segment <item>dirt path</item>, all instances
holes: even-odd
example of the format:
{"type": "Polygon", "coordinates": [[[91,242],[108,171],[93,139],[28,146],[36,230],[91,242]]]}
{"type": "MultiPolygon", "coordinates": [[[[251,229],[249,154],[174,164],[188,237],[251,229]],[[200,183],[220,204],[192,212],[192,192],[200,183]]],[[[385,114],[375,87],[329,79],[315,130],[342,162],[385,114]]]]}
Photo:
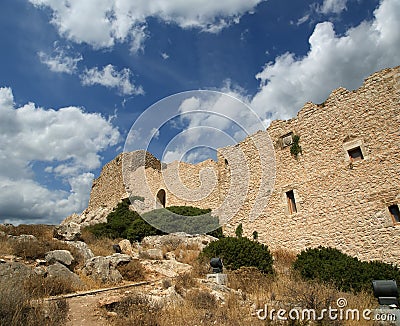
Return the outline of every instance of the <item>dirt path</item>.
{"type": "Polygon", "coordinates": [[[93,326],[97,325],[101,326],[106,325],[110,325],[107,320],[100,311],[98,306],[99,300],[111,294],[109,293],[101,293],[90,295],[77,297],[66,299],[68,300],[69,308],[67,320],[66,325],[71,326],[78,326],[82,325],[89,326],[93,326]]]}
{"type": "Polygon", "coordinates": [[[140,282],[138,283],[126,284],[122,286],[110,288],[70,294],[53,297],[46,299],[49,301],[64,298],[67,300],[69,307],[66,324],[68,326],[100,326],[111,325],[104,314],[104,310],[100,309],[99,303],[104,301],[112,297],[124,296],[127,293],[138,287],[147,285],[150,282],[140,282]]]}

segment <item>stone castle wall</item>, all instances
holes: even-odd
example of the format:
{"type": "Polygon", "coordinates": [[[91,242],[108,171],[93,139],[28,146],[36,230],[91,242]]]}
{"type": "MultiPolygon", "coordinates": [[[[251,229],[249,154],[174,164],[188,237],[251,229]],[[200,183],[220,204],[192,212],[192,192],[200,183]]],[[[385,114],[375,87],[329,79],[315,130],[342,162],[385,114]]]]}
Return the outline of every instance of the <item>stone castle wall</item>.
{"type": "Polygon", "coordinates": [[[275,144],[276,178],[273,192],[262,214],[255,221],[243,220],[243,216],[236,216],[227,227],[227,231],[232,234],[238,223],[242,221],[245,234],[250,237],[253,231],[258,231],[260,241],[266,243],[273,249],[283,248],[301,250],[307,247],[331,246],[364,260],[375,259],[400,264],[400,248],[394,245],[400,240],[400,224],[394,222],[387,206],[400,203],[400,68],[386,69],[367,78],[363,86],[354,92],[342,88],[336,89],[322,105],[307,103],[295,118],[287,121],[274,121],[268,129],[268,133],[275,144]],[[290,153],[290,146],[281,148],[281,137],[290,133],[299,135],[302,153],[296,160],[290,153]],[[347,151],[360,146],[364,159],[351,162],[347,151]],[[290,214],[286,192],[293,190],[297,211],[290,214]]]}
{"type": "Polygon", "coordinates": [[[284,248],[298,250],[321,245],[335,247],[347,253],[365,260],[376,259],[400,264],[400,249],[395,245],[400,239],[400,225],[394,221],[387,207],[400,202],[400,66],[378,72],[370,76],[358,90],[351,91],[341,88],[334,91],[323,104],[307,103],[299,112],[296,118],[285,121],[273,121],[267,131],[260,131],[234,146],[219,149],[217,162],[208,160],[195,165],[177,162],[162,166],[151,154],[145,154],[147,163],[132,166],[126,171],[122,172],[121,161],[132,153],[120,155],[104,167],[100,176],[94,183],[88,209],[95,209],[102,205],[114,207],[119,200],[128,194],[145,197],[144,201],[136,201],[143,211],[161,207],[156,198],[161,188],[166,191],[166,206],[179,205],[189,205],[205,208],[212,208],[224,223],[225,232],[232,235],[237,225],[242,222],[245,235],[251,237],[253,231],[257,231],[261,242],[268,244],[273,249],[284,248]],[[290,134],[300,136],[301,154],[295,159],[290,153],[290,146],[282,146],[282,136],[290,134]],[[351,161],[348,150],[359,149],[364,159],[351,161]],[[292,190],[297,212],[290,212],[287,195],[292,190]],[[126,177],[127,190],[125,190],[123,173],[126,177]]]}

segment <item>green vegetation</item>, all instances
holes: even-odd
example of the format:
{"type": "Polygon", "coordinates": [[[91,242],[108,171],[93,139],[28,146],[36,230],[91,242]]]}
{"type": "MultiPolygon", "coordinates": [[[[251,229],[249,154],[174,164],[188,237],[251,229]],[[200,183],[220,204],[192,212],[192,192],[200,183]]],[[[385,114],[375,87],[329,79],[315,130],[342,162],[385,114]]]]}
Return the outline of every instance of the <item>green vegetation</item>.
{"type": "Polygon", "coordinates": [[[186,216],[196,216],[208,214],[211,212],[211,209],[203,209],[191,206],[169,206],[171,207],[167,207],[166,209],[176,214],[186,216]]]}
{"type": "Polygon", "coordinates": [[[136,212],[129,209],[130,202],[128,198],[120,202],[117,206],[107,217],[107,222],[98,224],[85,228],[85,231],[89,231],[98,238],[108,238],[112,239],[121,238],[125,238],[131,241],[140,241],[146,236],[166,234],[164,232],[185,232],[190,234],[197,233],[204,233],[209,230],[214,230],[208,234],[218,237],[222,237],[222,230],[219,226],[217,217],[211,216],[211,209],[204,209],[188,206],[172,206],[165,209],[159,209],[143,214],[143,217],[136,212]],[[151,226],[155,224],[158,228],[151,226]],[[201,215],[201,217],[196,216],[201,215]]]}
{"type": "Polygon", "coordinates": [[[211,243],[204,248],[200,256],[200,259],[207,258],[220,257],[223,261],[224,266],[229,269],[234,270],[238,269],[243,266],[250,267],[255,267],[264,273],[273,273],[273,258],[267,246],[243,237],[227,237],[211,243]]]}
{"type": "MultiPolygon", "coordinates": [[[[167,233],[178,232],[184,232],[190,234],[203,234],[211,230],[215,230],[219,228],[219,218],[211,215],[211,209],[202,209],[190,206],[170,206],[172,207],[157,209],[143,214],[144,219],[153,225],[155,225],[167,233]]],[[[220,230],[207,233],[209,234],[222,235],[222,230],[220,230]]]]}
{"type": "Polygon", "coordinates": [[[130,196],[129,198],[131,202],[135,201],[136,200],[143,202],[144,202],[145,198],[141,196],[139,196],[133,195],[135,196],[130,196]]]}
{"type": "Polygon", "coordinates": [[[113,239],[120,238],[125,238],[130,240],[131,242],[136,241],[141,241],[145,236],[154,235],[161,235],[163,232],[155,228],[148,223],[136,212],[129,209],[130,202],[128,198],[120,202],[117,206],[107,217],[107,223],[101,223],[84,228],[92,233],[98,238],[104,237],[113,239]]]}
{"type": "Polygon", "coordinates": [[[242,223],[240,223],[235,230],[235,233],[236,237],[240,238],[240,236],[241,238],[243,234],[243,230],[242,223]]]}
{"type": "Polygon", "coordinates": [[[372,291],[372,280],[377,279],[394,279],[400,284],[400,271],[397,267],[378,261],[368,262],[364,262],[343,253],[336,249],[330,248],[319,247],[312,249],[308,249],[300,253],[293,265],[295,270],[298,270],[303,278],[321,281],[325,283],[331,283],[341,290],[346,291],[352,291],[356,293],[364,290],[367,291],[372,291]]]}
{"type": "Polygon", "coordinates": [[[293,156],[297,158],[298,155],[302,153],[302,149],[300,145],[299,144],[300,136],[296,135],[293,135],[292,141],[293,140],[292,144],[290,148],[290,152],[293,156]]]}

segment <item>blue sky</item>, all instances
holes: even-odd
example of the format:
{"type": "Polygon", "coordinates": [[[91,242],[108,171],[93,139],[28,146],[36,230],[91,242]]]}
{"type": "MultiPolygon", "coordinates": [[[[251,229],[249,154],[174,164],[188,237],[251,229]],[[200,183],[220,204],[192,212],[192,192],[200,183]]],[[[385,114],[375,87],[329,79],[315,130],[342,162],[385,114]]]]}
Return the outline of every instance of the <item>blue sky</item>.
{"type": "MultiPolygon", "coordinates": [[[[306,101],[320,103],[337,87],[358,88],[365,77],[378,70],[400,65],[400,0],[247,0],[193,0],[189,1],[173,0],[134,1],[124,0],[5,0],[0,11],[0,188],[0,222],[27,223],[57,223],[73,212],[80,213],[87,206],[92,180],[99,175],[101,167],[121,152],[130,129],[142,112],[158,102],[158,110],[163,110],[163,99],[177,93],[195,90],[210,90],[211,97],[203,100],[190,93],[191,97],[183,99],[176,109],[177,114],[205,106],[226,113],[214,95],[220,92],[236,98],[244,104],[228,112],[232,120],[249,126],[248,109],[252,109],[265,127],[273,119],[293,118],[306,101]]],[[[186,154],[181,150],[196,146],[193,134],[186,133],[166,150],[169,139],[180,132],[194,127],[209,126],[225,132],[233,126],[210,113],[200,115],[190,115],[169,129],[154,133],[151,150],[159,157],[169,161],[186,154]]],[[[206,135],[195,135],[196,140],[213,148],[220,146],[206,135]]],[[[205,159],[204,152],[185,156],[191,161],[205,159]]]]}

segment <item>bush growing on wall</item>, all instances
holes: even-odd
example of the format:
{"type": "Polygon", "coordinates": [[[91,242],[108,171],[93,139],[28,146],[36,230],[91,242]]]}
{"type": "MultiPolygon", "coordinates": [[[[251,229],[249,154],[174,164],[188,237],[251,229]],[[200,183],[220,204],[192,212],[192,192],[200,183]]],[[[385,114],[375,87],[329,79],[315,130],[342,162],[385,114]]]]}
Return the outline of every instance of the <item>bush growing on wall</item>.
{"type": "Polygon", "coordinates": [[[235,234],[237,238],[242,237],[243,233],[243,228],[242,223],[240,223],[235,230],[235,234]]]}
{"type": "Polygon", "coordinates": [[[258,268],[262,273],[273,273],[273,258],[267,246],[244,237],[226,237],[210,243],[203,250],[199,258],[207,258],[220,257],[223,261],[224,266],[230,269],[235,270],[243,266],[258,268]]]}
{"type": "Polygon", "coordinates": [[[395,279],[400,285],[400,271],[397,267],[378,261],[367,262],[361,261],[356,258],[345,254],[336,249],[332,248],[319,247],[312,249],[308,249],[300,253],[294,263],[294,269],[299,271],[302,277],[306,279],[315,279],[324,282],[334,284],[339,290],[348,291],[359,292],[363,290],[372,291],[372,280],[385,279],[395,279]]]}

